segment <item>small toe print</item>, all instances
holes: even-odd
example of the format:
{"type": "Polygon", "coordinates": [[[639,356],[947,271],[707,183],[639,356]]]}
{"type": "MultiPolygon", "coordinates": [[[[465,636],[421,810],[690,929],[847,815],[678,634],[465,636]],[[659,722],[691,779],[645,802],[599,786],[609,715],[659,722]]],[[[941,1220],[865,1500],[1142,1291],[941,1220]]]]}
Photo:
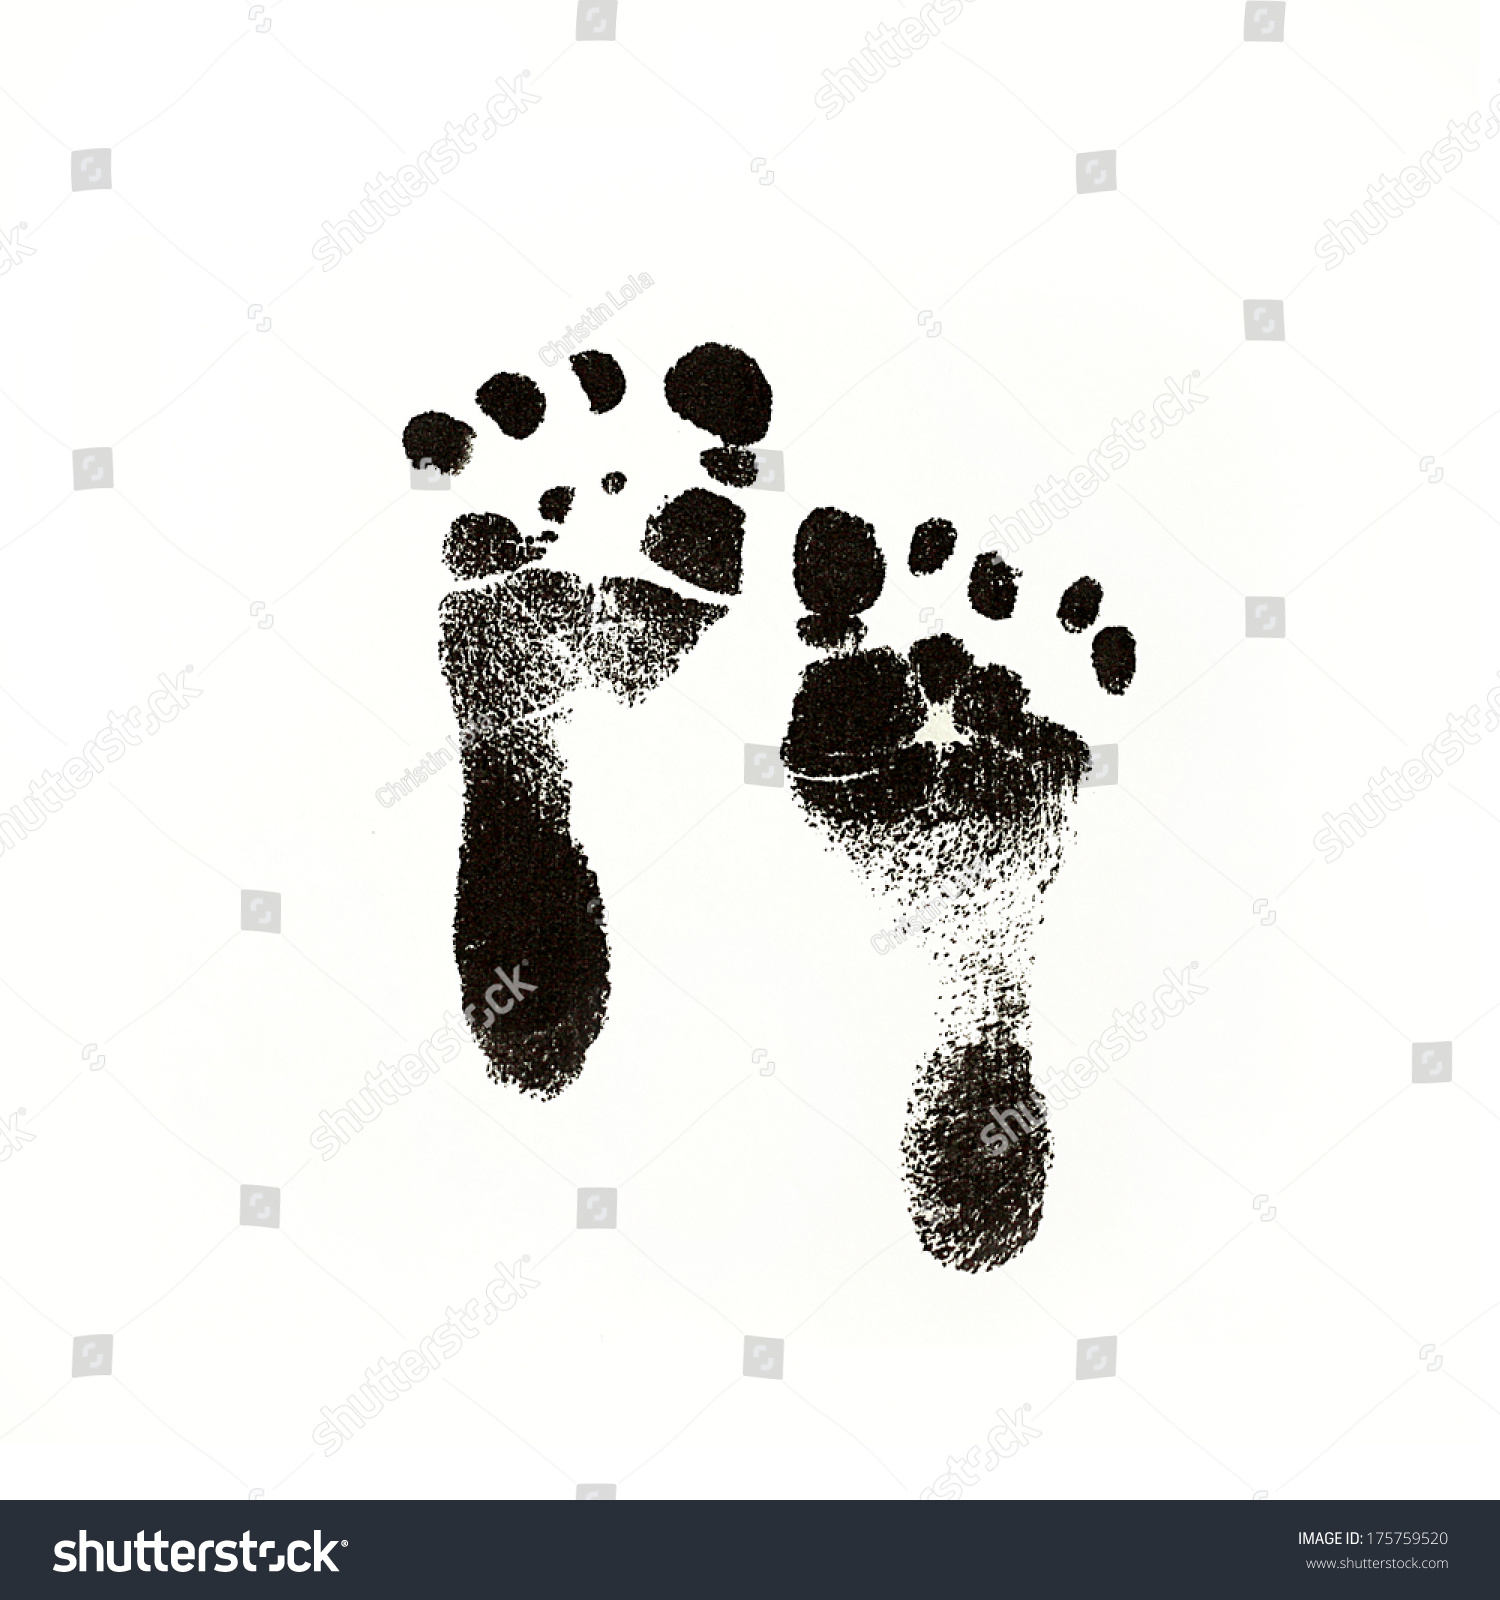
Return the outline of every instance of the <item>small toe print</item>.
{"type": "Polygon", "coordinates": [[[519,440],[527,438],[541,425],[546,409],[545,396],[533,379],[521,374],[500,372],[487,380],[476,393],[476,402],[482,411],[510,437],[519,440]]]}
{"type": "Polygon", "coordinates": [[[601,414],[614,409],[620,402],[626,392],[626,379],[618,362],[612,355],[596,350],[578,352],[570,357],[570,365],[589,401],[592,413],[601,414]]]}
{"type": "Polygon", "coordinates": [[[543,519],[560,524],[565,521],[572,504],[575,494],[574,488],[565,486],[557,486],[547,490],[540,496],[539,511],[543,519]]]}
{"type": "Polygon", "coordinates": [[[1095,623],[1098,617],[1103,595],[1102,586],[1095,580],[1089,577],[1082,577],[1072,584],[1062,596],[1057,615],[1063,626],[1069,632],[1081,632],[1095,623]]]}
{"type": "Polygon", "coordinates": [[[938,518],[925,522],[916,528],[912,538],[908,561],[909,569],[913,575],[927,575],[937,572],[951,556],[955,547],[957,535],[953,524],[946,519],[938,518]]]}
{"type": "Polygon", "coordinates": [[[971,571],[968,588],[968,597],[973,608],[982,615],[993,620],[1006,620],[1013,614],[1017,598],[1017,573],[995,553],[981,553],[975,560],[971,571]]]}
{"type": "Polygon", "coordinates": [[[420,468],[429,464],[446,474],[459,473],[470,459],[475,433],[468,424],[443,412],[426,412],[413,417],[404,428],[402,439],[405,452],[413,467],[420,468]]]}
{"type": "Polygon", "coordinates": [[[622,472],[612,471],[604,476],[601,481],[601,486],[605,493],[613,495],[619,494],[626,484],[626,477],[622,472]]]}
{"type": "Polygon", "coordinates": [[[1129,629],[1120,625],[1101,629],[1092,642],[1092,654],[1095,673],[1101,687],[1111,694],[1122,695],[1133,679],[1136,668],[1136,651],[1134,638],[1129,629]]]}
{"type": "Polygon", "coordinates": [[[942,704],[951,698],[960,681],[973,665],[973,657],[964,645],[954,636],[944,633],[919,639],[912,646],[909,654],[923,692],[931,703],[942,704]]]}
{"type": "Polygon", "coordinates": [[[865,611],[881,595],[886,566],[871,525],[857,517],[832,507],[820,507],[809,513],[797,531],[794,558],[794,581],[797,593],[809,610],[844,615],[865,611]]]}
{"type": "Polygon", "coordinates": [[[739,348],[711,342],[700,345],[680,358],[667,373],[664,382],[667,401],[677,415],[707,432],[717,435],[727,445],[746,446],[764,438],[769,426],[773,393],[757,362],[739,348]]]}
{"type": "Polygon", "coordinates": [[[700,462],[710,477],[728,486],[743,488],[753,486],[758,476],[758,462],[754,452],[746,449],[715,447],[702,452],[700,462]]]}

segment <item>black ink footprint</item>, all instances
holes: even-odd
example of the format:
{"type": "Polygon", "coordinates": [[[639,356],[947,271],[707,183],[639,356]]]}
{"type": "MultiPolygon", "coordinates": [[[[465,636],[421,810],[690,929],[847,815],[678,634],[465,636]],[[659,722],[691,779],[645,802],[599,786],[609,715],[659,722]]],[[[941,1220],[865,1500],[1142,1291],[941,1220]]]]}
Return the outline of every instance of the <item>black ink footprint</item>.
{"type": "MultiPolygon", "coordinates": [[[[1026,712],[1027,689],[1007,667],[976,664],[962,642],[947,633],[919,640],[904,657],[889,648],[862,649],[864,613],[882,593],[886,565],[870,524],[832,507],[806,517],[797,536],[793,579],[808,612],[797,625],[804,641],[831,654],[805,668],[782,751],[794,792],[810,816],[903,907],[905,923],[931,931],[945,961],[947,1006],[938,1048],[918,1073],[903,1146],[914,1218],[924,1247],[940,1260],[972,1271],[1006,1262],[1036,1234],[1051,1147],[1043,1100],[1033,1090],[1024,1043],[1026,943],[1057,867],[1088,748],[1074,732],[1026,712]]],[[[459,516],[444,542],[445,560],[465,586],[443,600],[441,659],[464,737],[466,808],[453,936],[466,1014],[497,1079],[549,1098],[575,1079],[604,1019],[610,980],[597,881],[570,827],[570,787],[554,735],[573,690],[600,686],[633,705],[666,679],[727,607],[645,579],[613,577],[594,585],[541,563],[574,509],[578,488],[559,484],[540,494],[539,517],[555,526],[529,534],[498,512],[459,516]]],[[[767,434],[773,396],[756,362],[735,348],[705,343],[682,357],[665,377],[666,399],[676,414],[722,440],[700,458],[713,481],[741,489],[755,482],[754,443],[767,434]]],[[[646,518],[640,548],[660,569],[710,594],[738,594],[745,513],[727,497],[698,486],[676,494],[646,518]]],[[[538,385],[520,374],[496,374],[476,393],[477,408],[511,439],[526,440],[544,421],[548,402],[538,385]]],[[[448,413],[426,412],[410,421],[402,439],[411,463],[458,474],[470,460],[476,431],[448,413]]],[[[968,575],[970,605],[995,623],[1013,615],[1019,576],[996,556],[980,555],[968,575]]],[[[591,413],[607,413],[623,401],[626,379],[612,356],[592,350],[570,358],[591,413]]],[[[1118,625],[1093,634],[1092,665],[1102,688],[1122,694],[1136,671],[1134,638],[1118,625]]],[[[958,535],[950,522],[936,518],[915,529],[907,562],[914,576],[936,574],[952,558],[958,535]]],[[[1056,615],[1070,633],[1094,628],[1103,598],[1099,583],[1082,577],[1063,594],[1056,615]]],[[[626,475],[608,472],[599,491],[620,494],[626,475]]]]}
{"type": "MultiPolygon", "coordinates": [[[[820,508],[807,515],[797,534],[794,579],[809,614],[797,624],[803,641],[835,653],[805,668],[781,752],[794,792],[810,816],[903,911],[903,923],[929,931],[945,967],[940,1046],[918,1071],[902,1145],[911,1209],[923,1247],[941,1261],[971,1271],[997,1267],[1021,1250],[1038,1231],[1051,1144],[1042,1097],[1034,1092],[1024,1043],[1026,944],[1040,914],[1040,898],[1059,868],[1071,803],[1088,766],[1088,747],[1074,732],[1025,710],[1029,691],[1005,666],[977,664],[961,641],[945,633],[918,640],[904,657],[890,648],[859,649],[866,630],[860,616],[881,594],[886,566],[871,525],[839,509],[820,508]]],[[[983,553],[972,566],[967,591],[974,610],[997,623],[1012,616],[1019,595],[1018,575],[1001,560],[983,553]]],[[[1106,627],[1093,636],[1091,661],[1102,689],[1122,694],[1135,673],[1135,640],[1124,627],[1106,627]]],[[[915,529],[907,562],[914,576],[935,573],[951,558],[957,539],[952,523],[936,518],[915,529]]],[[[1065,629],[1081,633],[1097,621],[1103,589],[1090,577],[1068,588],[1056,613],[1065,629]]]]}
{"type": "MultiPolygon", "coordinates": [[[[648,580],[613,576],[594,586],[563,570],[536,565],[557,541],[581,492],[575,485],[556,485],[539,496],[539,517],[557,527],[530,534],[499,513],[466,514],[453,521],[443,552],[453,575],[476,585],[451,592],[441,604],[441,661],[464,738],[465,816],[457,884],[454,945],[466,1015],[497,1079],[550,1099],[576,1078],[604,1019],[609,990],[609,965],[598,884],[570,825],[570,786],[554,735],[573,690],[597,686],[634,705],[673,673],[701,636],[729,608],[648,580]]],[[[701,458],[710,477],[736,487],[753,481],[755,456],[745,447],[766,436],[772,393],[757,363],[735,348],[710,342],[684,355],[665,376],[666,399],[675,413],[723,441],[701,458]]],[[[659,568],[712,595],[739,593],[744,512],[725,495],[694,486],[669,499],[647,518],[640,548],[659,568]]],[[[512,440],[526,440],[546,418],[547,398],[532,378],[505,372],[486,380],[474,397],[479,410],[512,440]]],[[[440,411],[413,416],[402,437],[410,462],[456,475],[468,464],[476,436],[470,424],[440,411]]],[[[616,359],[590,350],[570,357],[590,413],[608,413],[623,400],[627,383],[616,359]]],[[[612,470],[598,485],[602,494],[620,494],[627,476],[612,470]]]]}

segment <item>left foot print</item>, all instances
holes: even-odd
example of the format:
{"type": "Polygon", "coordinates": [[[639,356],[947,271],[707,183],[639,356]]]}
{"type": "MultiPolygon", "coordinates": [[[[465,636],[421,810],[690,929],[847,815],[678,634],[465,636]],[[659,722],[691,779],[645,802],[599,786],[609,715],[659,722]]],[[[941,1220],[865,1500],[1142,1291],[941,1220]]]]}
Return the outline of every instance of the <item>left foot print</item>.
{"type": "MultiPolygon", "coordinates": [[[[442,601],[441,663],[464,735],[465,811],[453,935],[465,1013],[496,1078],[548,1099],[575,1080],[604,1021],[609,989],[609,957],[599,885],[571,825],[571,785],[554,735],[578,690],[601,689],[634,706],[666,680],[729,607],[641,577],[606,577],[596,586],[545,562],[580,522],[630,485],[626,472],[611,469],[597,485],[553,485],[534,502],[547,527],[533,535],[500,513],[465,514],[453,521],[443,555],[456,578],[470,582],[442,601]]],[[[769,426],[772,393],[756,362],[733,347],[705,343],[678,360],[664,380],[668,404],[682,419],[719,437],[726,448],[703,452],[707,475],[743,486],[743,473],[724,475],[721,456],[738,463],[769,426]]],[[[647,514],[639,548],[661,573],[712,596],[739,594],[744,511],[724,494],[692,486],[647,514]]],[[[548,398],[531,378],[510,372],[487,379],[474,397],[478,408],[510,440],[525,441],[543,424],[548,398]]],[[[426,412],[409,421],[402,440],[411,464],[456,475],[468,464],[476,435],[471,425],[443,412],[426,412]]],[[[579,387],[565,397],[583,427],[604,426],[583,419],[612,411],[626,396],[626,379],[614,356],[591,350],[570,358],[579,387]]]]}

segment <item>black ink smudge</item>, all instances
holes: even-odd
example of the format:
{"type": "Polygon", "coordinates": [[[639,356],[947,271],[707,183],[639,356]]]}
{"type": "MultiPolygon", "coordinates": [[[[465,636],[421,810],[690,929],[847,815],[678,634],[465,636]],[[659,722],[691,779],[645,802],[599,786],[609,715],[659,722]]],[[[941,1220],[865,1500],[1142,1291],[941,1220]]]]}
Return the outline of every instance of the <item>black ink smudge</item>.
{"type": "Polygon", "coordinates": [[[1007,620],[1013,613],[1017,598],[1017,573],[998,556],[992,553],[983,553],[975,559],[971,570],[968,588],[968,595],[971,605],[982,615],[992,620],[1007,620]]]}
{"type": "Polygon", "coordinates": [[[565,521],[575,496],[575,491],[572,487],[558,486],[545,490],[539,499],[539,514],[546,520],[560,524],[565,521]]]}
{"type": "Polygon", "coordinates": [[[665,376],[664,387],[668,403],[679,416],[698,427],[719,437],[726,445],[750,446],[763,438],[768,430],[772,406],[772,391],[756,361],[736,347],[711,342],[700,345],[679,359],[665,376]]]}
{"type": "Polygon", "coordinates": [[[719,593],[736,594],[740,591],[744,512],[739,506],[714,492],[692,487],[670,500],[648,519],[641,547],[644,553],[660,566],[699,587],[719,593]]]}
{"type": "Polygon", "coordinates": [[[1134,638],[1128,627],[1114,626],[1101,629],[1092,641],[1092,656],[1095,673],[1100,686],[1110,694],[1122,695],[1133,679],[1136,668],[1136,651],[1134,638]]]}
{"type": "Polygon", "coordinates": [[[496,423],[509,437],[519,440],[529,437],[541,425],[546,409],[545,396],[533,379],[521,374],[500,372],[487,380],[476,393],[476,402],[483,413],[496,423]]]}
{"type": "Polygon", "coordinates": [[[908,560],[909,570],[915,575],[927,575],[937,572],[951,556],[955,547],[957,534],[953,524],[946,519],[936,518],[919,525],[913,533],[908,560]]]}
{"type": "Polygon", "coordinates": [[[590,410],[595,413],[605,413],[615,408],[621,401],[626,391],[626,380],[620,364],[612,355],[596,350],[589,350],[570,356],[570,364],[590,403],[590,410]]]}
{"type": "Polygon", "coordinates": [[[758,476],[758,460],[753,451],[734,448],[714,447],[701,452],[700,462],[710,477],[728,486],[743,488],[753,486],[758,476]]]}
{"type": "Polygon", "coordinates": [[[618,471],[612,471],[604,476],[601,481],[601,486],[605,493],[613,495],[619,494],[625,486],[627,480],[624,474],[618,471]]]}
{"type": "Polygon", "coordinates": [[[429,464],[445,474],[457,474],[470,462],[475,430],[462,421],[442,412],[427,412],[412,417],[404,429],[402,439],[405,452],[413,467],[421,468],[429,464]]]}
{"type": "Polygon", "coordinates": [[[1103,596],[1102,586],[1091,577],[1082,577],[1069,586],[1062,596],[1057,614],[1064,628],[1070,632],[1081,632],[1093,625],[1097,620],[1103,596]]]}

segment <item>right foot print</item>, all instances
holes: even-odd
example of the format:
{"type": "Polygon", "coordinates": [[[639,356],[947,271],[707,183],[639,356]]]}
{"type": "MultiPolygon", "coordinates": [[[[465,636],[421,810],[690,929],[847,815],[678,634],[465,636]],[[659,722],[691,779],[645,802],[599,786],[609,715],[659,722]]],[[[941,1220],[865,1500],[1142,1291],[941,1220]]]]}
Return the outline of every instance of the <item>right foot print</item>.
{"type": "MultiPolygon", "coordinates": [[[[939,1047],[917,1073],[903,1146],[911,1211],[923,1247],[941,1261],[971,1272],[1004,1264],[1037,1232],[1051,1147],[1043,1099],[1033,1091],[1024,1033],[1029,936],[1040,917],[1040,898],[1059,868],[1072,802],[1089,763],[1088,746],[1071,730],[1025,711],[1028,689],[1005,666],[977,664],[961,641],[946,633],[917,640],[905,657],[888,648],[859,649],[866,628],[858,616],[880,596],[886,565],[869,523],[826,506],[807,515],[797,535],[794,579],[809,614],[798,623],[803,641],[833,654],[806,667],[781,752],[796,796],[811,819],[934,945],[945,970],[939,1047]]],[[[1018,600],[1018,575],[996,556],[981,554],[971,568],[967,592],[974,611],[996,623],[1010,618],[1018,600]]],[[[1091,639],[1092,665],[1101,689],[1122,694],[1136,671],[1134,638],[1124,627],[1105,627],[1091,639]]],[[[936,573],[954,553],[955,529],[936,518],[915,529],[907,562],[914,577],[936,573]]],[[[1056,614],[1065,630],[1082,633],[1098,620],[1103,588],[1084,577],[1067,589],[1056,614]]]]}
{"type": "MultiPolygon", "coordinates": [[[[530,534],[499,513],[466,514],[454,520],[443,549],[453,575],[468,582],[443,601],[441,659],[464,740],[465,812],[453,936],[465,1014],[496,1078],[548,1099],[575,1079],[604,1019],[610,985],[599,886],[570,825],[570,787],[554,734],[575,690],[601,687],[633,706],[669,677],[727,606],[646,579],[610,576],[595,586],[542,562],[567,528],[628,487],[627,474],[613,469],[598,484],[552,485],[536,501],[540,519],[555,526],[530,534]]],[[[746,447],[765,437],[772,393],[756,362],[733,347],[705,343],[681,358],[666,375],[666,399],[678,416],[721,439],[700,457],[707,476],[736,488],[753,481],[755,456],[746,447]]],[[[640,548],[656,567],[694,589],[722,597],[739,593],[744,512],[724,494],[695,486],[665,501],[646,520],[640,548]]],[[[459,474],[471,459],[475,428],[444,412],[413,416],[402,437],[411,465],[459,474]]],[[[499,373],[482,384],[475,397],[479,410],[511,440],[527,439],[543,423],[548,401],[533,379],[499,373]]],[[[609,413],[625,398],[626,378],[612,355],[590,350],[570,358],[579,388],[567,396],[578,412],[609,413]]]]}

